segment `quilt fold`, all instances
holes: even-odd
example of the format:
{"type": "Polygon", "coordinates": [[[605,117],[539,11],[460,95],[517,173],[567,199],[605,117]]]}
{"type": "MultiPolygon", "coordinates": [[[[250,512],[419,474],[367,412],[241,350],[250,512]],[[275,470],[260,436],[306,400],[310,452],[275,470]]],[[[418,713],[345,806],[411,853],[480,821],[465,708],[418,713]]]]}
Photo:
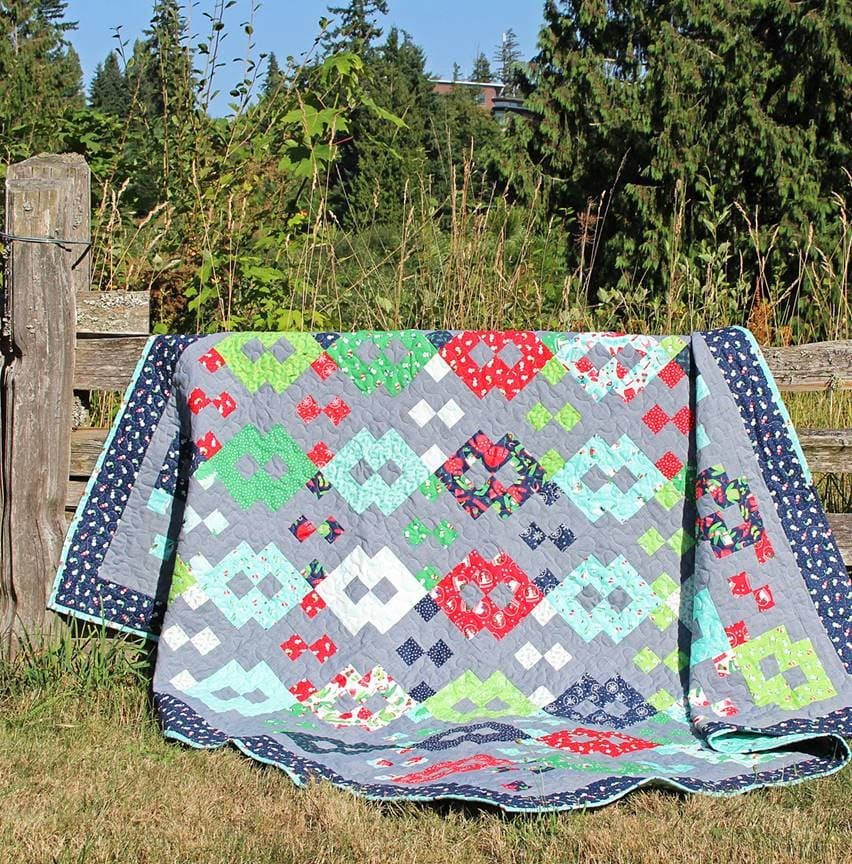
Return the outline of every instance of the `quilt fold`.
{"type": "Polygon", "coordinates": [[[518,812],[599,806],[649,783],[720,796],[839,771],[851,756],[843,736],[852,735],[852,587],[780,396],[753,336],[739,327],[678,336],[512,331],[398,331],[243,333],[150,339],[69,531],[49,607],[158,641],[153,693],[165,735],[202,749],[232,743],[259,761],[280,766],[297,784],[321,778],[373,799],[477,800],[518,812]]]}

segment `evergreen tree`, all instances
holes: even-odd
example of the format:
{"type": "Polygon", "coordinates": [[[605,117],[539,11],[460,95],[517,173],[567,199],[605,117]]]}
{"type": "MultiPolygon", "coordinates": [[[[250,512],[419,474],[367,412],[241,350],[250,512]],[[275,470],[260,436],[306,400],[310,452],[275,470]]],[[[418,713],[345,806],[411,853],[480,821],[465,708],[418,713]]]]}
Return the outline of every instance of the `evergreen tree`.
{"type": "Polygon", "coordinates": [[[337,25],[325,33],[323,39],[323,44],[327,53],[336,53],[342,51],[348,51],[364,56],[370,49],[372,45],[382,34],[382,29],[377,25],[376,16],[388,14],[388,0],[351,0],[347,6],[329,6],[328,11],[337,25]]]}
{"type": "Polygon", "coordinates": [[[425,72],[425,55],[409,36],[394,28],[370,57],[366,87],[371,99],[404,121],[406,126],[399,127],[365,109],[357,111],[351,119],[349,133],[352,139],[342,150],[337,166],[338,180],[335,197],[343,220],[356,225],[364,221],[398,225],[407,185],[411,188],[425,173],[431,132],[428,121],[434,114],[437,97],[433,91],[433,84],[425,72]]]}
{"type": "Polygon", "coordinates": [[[123,118],[127,116],[130,106],[130,96],[127,80],[120,68],[117,55],[113,50],[107,57],[103,63],[97,66],[90,87],[89,103],[92,108],[101,112],[123,118]]]}
{"type": "Polygon", "coordinates": [[[147,46],[151,56],[150,68],[159,87],[154,94],[154,108],[157,115],[186,108],[192,102],[193,78],[191,57],[186,44],[187,24],[183,14],[180,0],[155,0],[149,27],[145,32],[147,39],[147,46]]]}
{"type": "Polygon", "coordinates": [[[283,74],[274,52],[271,52],[268,57],[266,74],[263,87],[263,95],[268,96],[273,95],[278,91],[282,84],[283,80],[283,74]]]}
{"type": "Polygon", "coordinates": [[[508,92],[513,92],[518,72],[517,67],[522,57],[516,33],[510,28],[503,33],[500,44],[496,47],[494,59],[496,67],[498,80],[504,85],[508,92]]]}
{"type": "MultiPolygon", "coordinates": [[[[78,56],[67,41],[66,34],[76,28],[76,23],[63,20],[67,4],[61,0],[8,0],[0,5],[0,138],[5,139],[13,125],[28,118],[37,118],[46,130],[51,128],[50,118],[66,110],[83,107],[82,73],[78,56]]],[[[34,146],[48,146],[45,142],[40,142],[34,146]]]]}
{"type": "Polygon", "coordinates": [[[491,82],[494,78],[489,60],[483,52],[480,52],[474,59],[471,74],[471,80],[477,82],[491,82]]]}
{"type": "Polygon", "coordinates": [[[553,188],[553,204],[579,213],[605,195],[606,210],[600,210],[596,282],[615,285],[619,272],[645,272],[645,282],[661,290],[667,285],[667,251],[678,245],[700,270],[700,249],[727,243],[733,259],[755,268],[753,245],[742,223],[730,217],[719,231],[707,225],[717,214],[700,210],[702,197],[735,214],[735,202],[764,225],[779,225],[768,277],[793,281],[794,251],[814,225],[817,241],[832,246],[831,193],[845,186],[843,168],[852,162],[849,94],[852,90],[848,5],[840,0],[808,0],[790,5],[764,0],[735,4],[720,0],[686,0],[662,5],[652,0],[547,0],[538,53],[522,83],[537,120],[515,126],[539,172],[561,180],[553,188]],[[677,202],[686,202],[675,229],[677,202]]]}

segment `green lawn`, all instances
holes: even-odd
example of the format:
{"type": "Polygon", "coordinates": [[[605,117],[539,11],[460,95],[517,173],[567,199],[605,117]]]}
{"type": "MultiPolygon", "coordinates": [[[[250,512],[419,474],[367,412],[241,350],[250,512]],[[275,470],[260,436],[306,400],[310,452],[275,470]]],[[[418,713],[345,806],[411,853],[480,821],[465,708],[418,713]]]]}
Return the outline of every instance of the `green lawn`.
{"type": "Polygon", "coordinates": [[[94,675],[85,668],[75,676],[29,675],[8,667],[0,672],[0,861],[15,864],[55,862],[185,862],[194,864],[248,862],[433,862],[467,864],[478,862],[606,862],[731,861],[739,864],[775,862],[847,862],[852,840],[852,771],[798,786],[721,799],[642,790],[598,811],[510,817],[495,809],[451,803],[393,805],[367,802],[324,784],[297,790],[280,770],[258,765],[231,748],[215,751],[194,751],[161,738],[143,683],[130,676],[94,675]]]}

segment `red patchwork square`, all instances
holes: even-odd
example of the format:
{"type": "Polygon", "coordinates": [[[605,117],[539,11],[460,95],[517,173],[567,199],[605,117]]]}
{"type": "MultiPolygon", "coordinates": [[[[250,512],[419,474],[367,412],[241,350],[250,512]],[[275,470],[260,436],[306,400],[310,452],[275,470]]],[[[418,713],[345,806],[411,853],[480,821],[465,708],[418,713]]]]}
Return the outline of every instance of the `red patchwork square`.
{"type": "Polygon", "coordinates": [[[669,450],[655,463],[660,472],[669,480],[676,476],[683,466],[683,463],[669,450]]]}
{"type": "Polygon", "coordinates": [[[666,384],[669,388],[673,388],[678,384],[685,374],[680,365],[674,361],[670,361],[658,375],[666,384]]]}
{"type": "Polygon", "coordinates": [[[643,421],[654,434],[658,434],[668,423],[670,419],[666,412],[657,404],[642,417],[643,421]]]}

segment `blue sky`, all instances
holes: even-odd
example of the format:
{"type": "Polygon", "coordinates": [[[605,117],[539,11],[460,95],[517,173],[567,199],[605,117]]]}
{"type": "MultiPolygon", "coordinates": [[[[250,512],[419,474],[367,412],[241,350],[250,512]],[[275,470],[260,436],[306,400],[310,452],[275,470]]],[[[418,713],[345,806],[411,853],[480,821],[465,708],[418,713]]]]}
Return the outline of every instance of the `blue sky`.
{"type": "MultiPolygon", "coordinates": [[[[438,77],[451,77],[454,62],[458,62],[466,74],[480,49],[491,59],[504,30],[512,28],[517,35],[525,58],[532,57],[542,16],[543,0],[389,0],[390,13],[382,23],[385,28],[394,25],[406,30],[425,51],[428,59],[427,70],[438,77]]],[[[111,29],[121,24],[123,37],[132,43],[148,23],[152,3],[148,0],[69,0],[68,19],[79,21],[79,29],[70,37],[81,57],[87,86],[94,68],[116,44],[111,29]]],[[[309,49],[319,29],[317,21],[326,14],[327,0],[265,0],[255,19],[256,53],[274,51],[282,61],[288,55],[296,56],[309,49]]],[[[239,0],[227,14],[228,36],[225,55],[228,60],[245,55],[246,39],[238,27],[246,18],[250,0],[239,0]]],[[[196,33],[205,33],[204,10],[212,8],[212,0],[202,0],[192,12],[192,30],[196,33]]],[[[234,71],[223,69],[220,89],[230,89],[226,86],[238,73],[236,64],[231,64],[234,71]]],[[[331,5],[345,5],[345,1],[336,0],[331,5]]]]}

